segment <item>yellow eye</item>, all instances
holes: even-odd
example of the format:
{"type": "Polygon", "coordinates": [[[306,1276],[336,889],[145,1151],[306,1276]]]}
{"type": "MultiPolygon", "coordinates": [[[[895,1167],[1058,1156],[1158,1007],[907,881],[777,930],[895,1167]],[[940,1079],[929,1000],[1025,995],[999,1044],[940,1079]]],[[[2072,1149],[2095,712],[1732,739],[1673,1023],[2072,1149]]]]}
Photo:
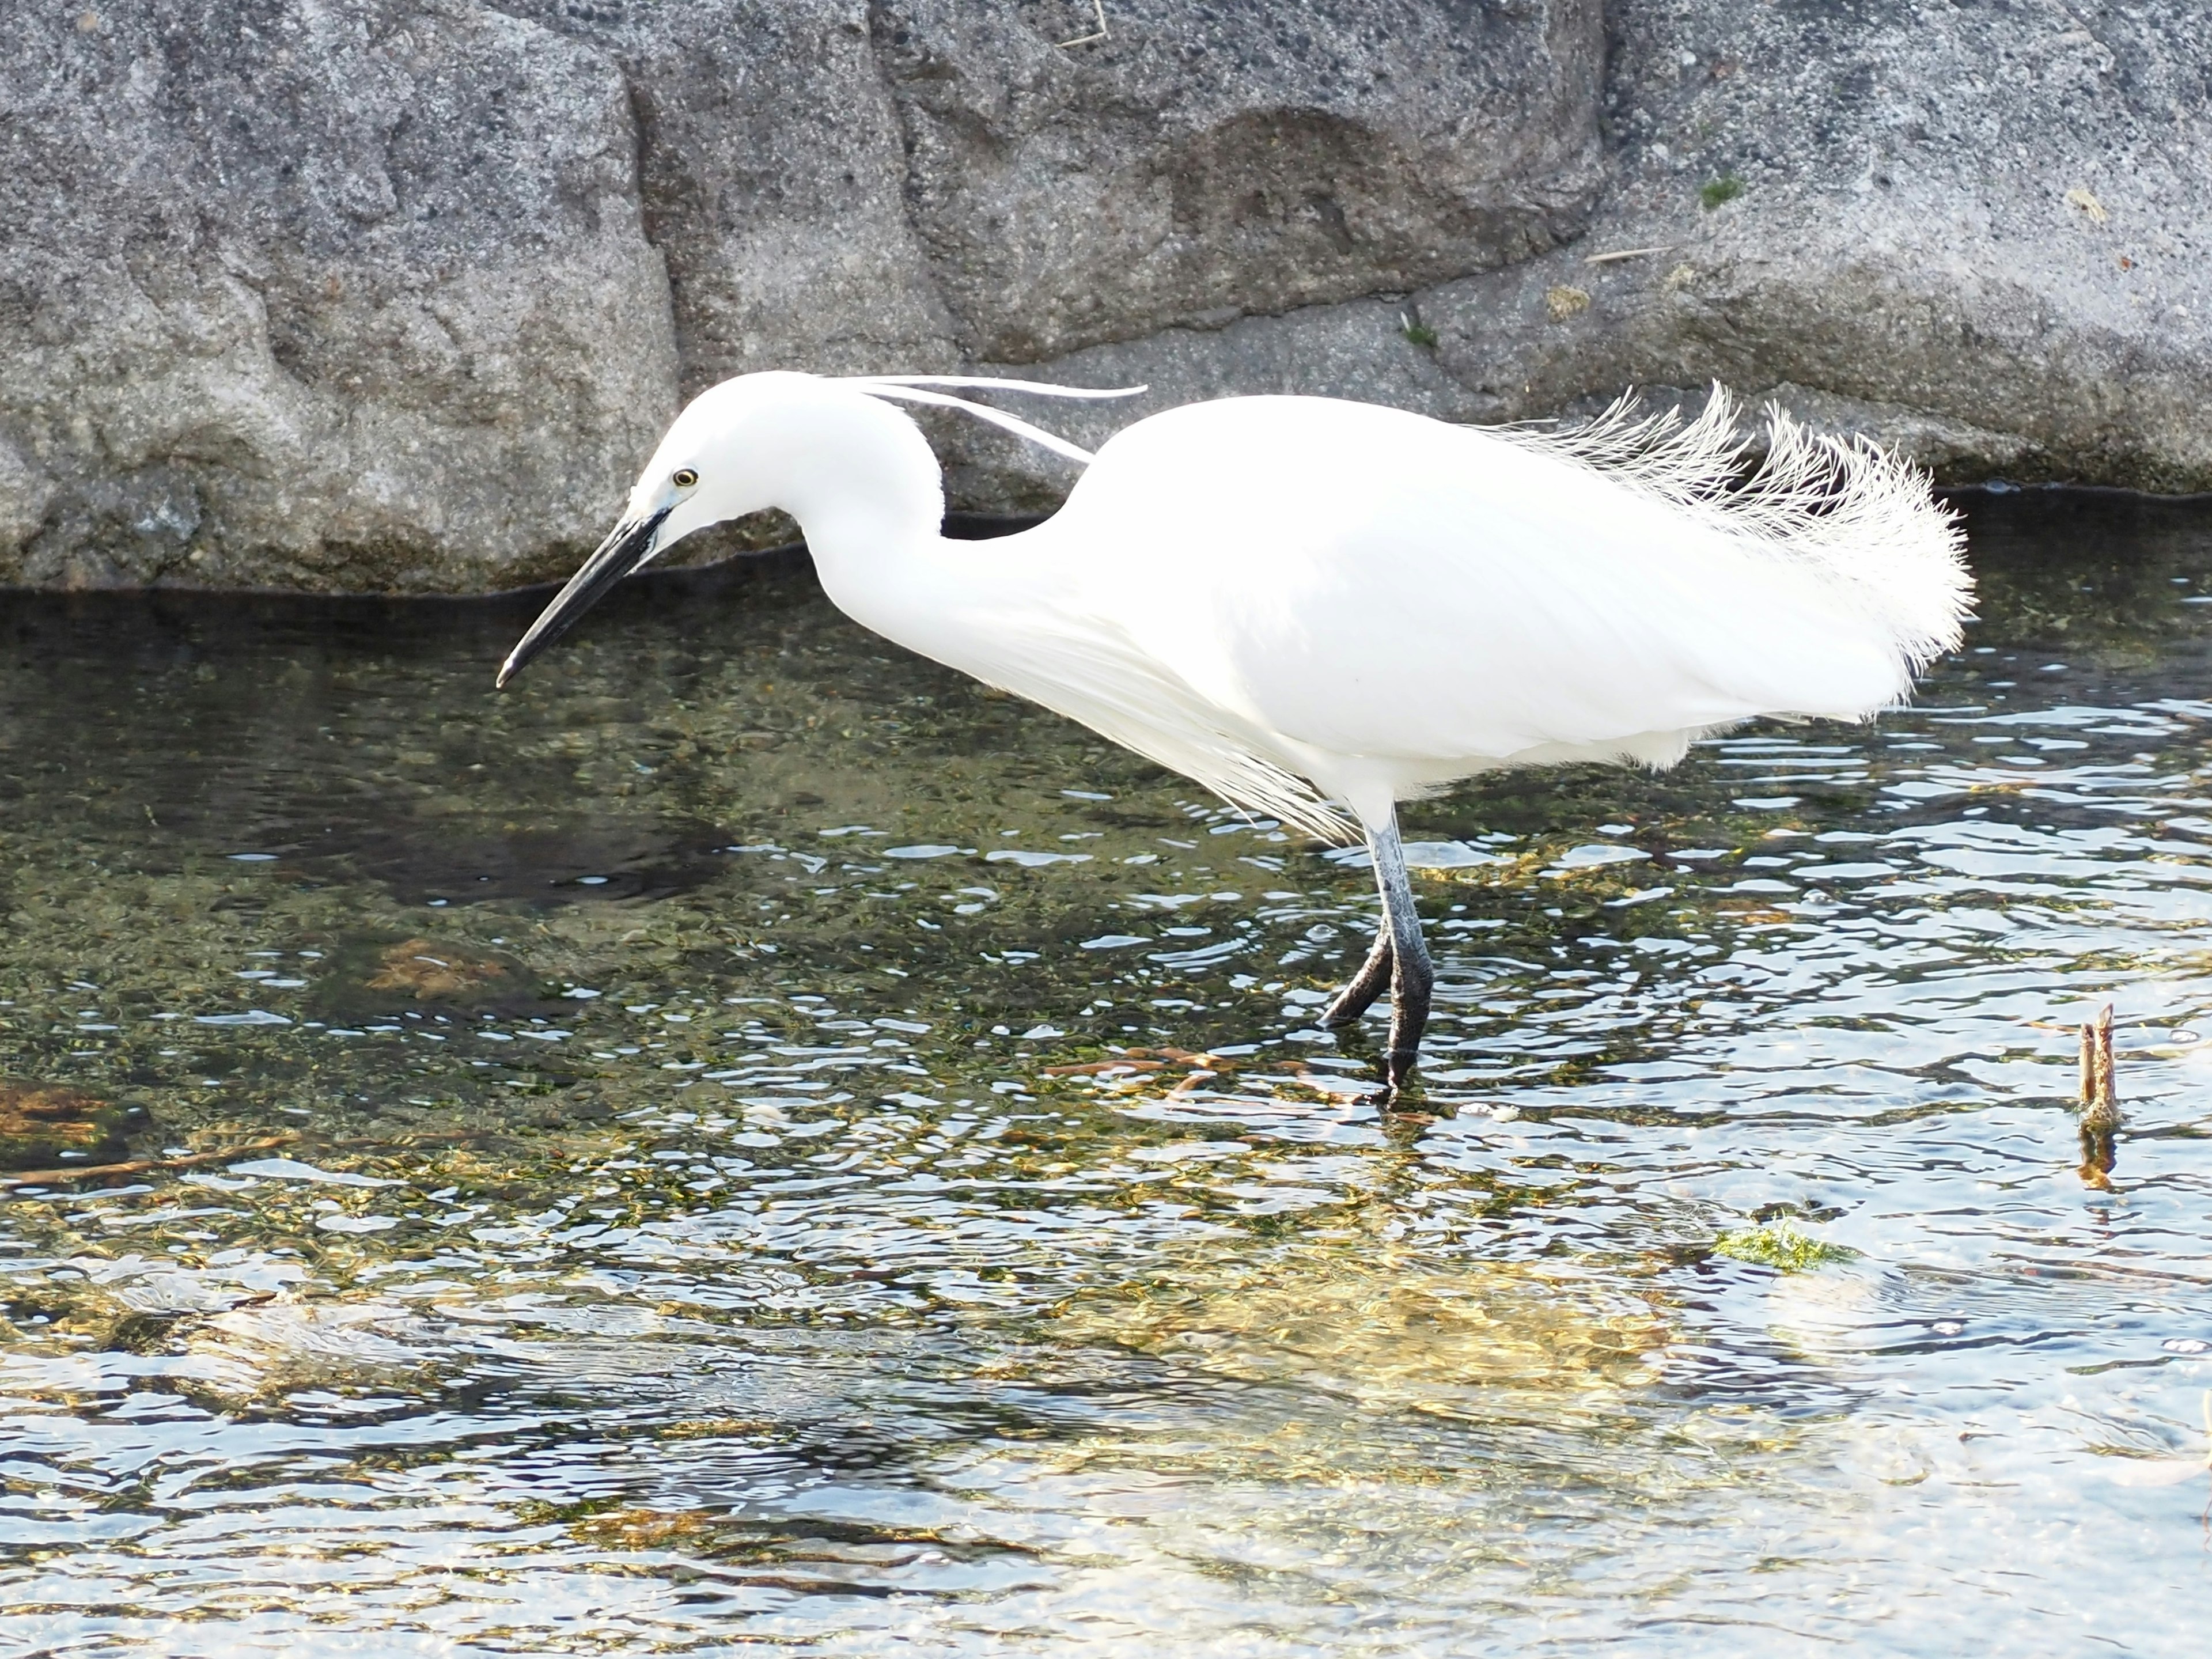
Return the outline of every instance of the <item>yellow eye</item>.
{"type": "Polygon", "coordinates": [[[693,469],[684,468],[677,471],[672,476],[672,482],[678,489],[688,489],[698,483],[698,475],[693,469]]]}

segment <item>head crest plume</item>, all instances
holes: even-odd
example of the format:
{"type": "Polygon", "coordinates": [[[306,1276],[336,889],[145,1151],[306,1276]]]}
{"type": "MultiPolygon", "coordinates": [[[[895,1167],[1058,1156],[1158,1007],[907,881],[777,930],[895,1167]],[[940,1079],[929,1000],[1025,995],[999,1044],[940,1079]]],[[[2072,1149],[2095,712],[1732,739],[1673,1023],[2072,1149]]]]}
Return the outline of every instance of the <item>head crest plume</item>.
{"type": "Polygon", "coordinates": [[[845,384],[883,398],[959,410],[1067,459],[1085,464],[1094,458],[1091,453],[1054,434],[997,409],[956,397],[937,388],[990,389],[1079,400],[1113,399],[1141,395],[1148,386],[1113,389],[1083,388],[1010,379],[948,376],[842,376],[845,384]]]}

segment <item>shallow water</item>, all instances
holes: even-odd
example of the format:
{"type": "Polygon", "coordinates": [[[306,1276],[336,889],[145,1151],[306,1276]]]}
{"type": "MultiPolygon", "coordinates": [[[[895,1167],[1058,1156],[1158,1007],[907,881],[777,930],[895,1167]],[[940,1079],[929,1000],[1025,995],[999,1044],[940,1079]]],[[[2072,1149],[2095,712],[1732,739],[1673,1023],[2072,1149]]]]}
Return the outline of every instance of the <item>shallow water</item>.
{"type": "Polygon", "coordinates": [[[1410,813],[1442,980],[1419,1115],[1378,1117],[1366,1040],[1311,1028],[1374,921],[1366,872],[846,625],[789,561],[640,582],[501,696],[489,673],[535,605],[9,596],[0,629],[0,1073],[130,1107],[127,1154],[193,1162],[0,1194],[7,1342],[0,1352],[0,1652],[29,1654],[795,1652],[1395,1654],[2197,1651],[2212,1595],[2212,508],[2035,494],[1972,502],[1985,620],[1908,710],[1868,727],[1765,726],[1706,744],[1666,777],[1598,770],[1492,781],[1410,813]],[[2077,1173],[2073,1024],[2116,1004],[2126,1128],[2109,1191],[2077,1173]]]}

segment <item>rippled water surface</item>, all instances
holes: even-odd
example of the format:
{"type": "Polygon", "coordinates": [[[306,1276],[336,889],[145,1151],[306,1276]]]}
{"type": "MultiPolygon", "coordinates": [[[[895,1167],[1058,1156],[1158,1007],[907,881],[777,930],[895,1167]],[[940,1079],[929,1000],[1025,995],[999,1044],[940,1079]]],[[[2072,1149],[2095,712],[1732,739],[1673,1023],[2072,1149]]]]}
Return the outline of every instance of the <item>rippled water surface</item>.
{"type": "Polygon", "coordinates": [[[1984,620],[1910,709],[1867,727],[1764,726],[1705,744],[1665,777],[1595,770],[1491,781],[1410,812],[1442,982],[1418,1115],[1377,1115],[1368,1036],[1333,1040],[1311,1022],[1374,924],[1365,871],[847,625],[789,561],[639,583],[500,697],[489,676],[535,601],[403,605],[97,596],[0,599],[0,1113],[28,1184],[1,1193],[0,1653],[1362,1654],[2199,1653],[2211,1604],[2212,509],[2028,495],[1972,506],[1984,620]],[[2074,1026],[2114,1003],[2125,1127],[2108,1188],[2078,1171],[2074,1026]]]}

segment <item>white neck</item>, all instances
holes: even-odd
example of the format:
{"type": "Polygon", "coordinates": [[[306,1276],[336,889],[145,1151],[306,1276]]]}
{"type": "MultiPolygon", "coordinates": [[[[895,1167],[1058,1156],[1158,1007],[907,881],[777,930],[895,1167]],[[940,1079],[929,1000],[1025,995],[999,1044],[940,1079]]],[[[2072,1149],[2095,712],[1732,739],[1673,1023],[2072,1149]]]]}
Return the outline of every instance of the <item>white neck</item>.
{"type": "Polygon", "coordinates": [[[942,513],[941,469],[918,428],[902,412],[864,393],[842,387],[823,387],[814,400],[785,408],[772,434],[754,434],[753,443],[769,452],[760,469],[777,479],[777,503],[813,532],[877,528],[935,534],[942,513]]]}
{"type": "Polygon", "coordinates": [[[776,503],[799,522],[824,591],[842,611],[878,631],[900,639],[901,601],[939,536],[943,508],[942,471],[927,441],[909,418],[873,398],[840,390],[840,395],[791,412],[773,441],[780,453],[771,469],[779,483],[776,503]]]}
{"type": "Polygon", "coordinates": [[[779,504],[799,521],[827,597],[852,619],[915,652],[991,680],[1006,627],[1005,609],[1047,571],[1006,539],[988,544],[945,540],[940,533],[944,508],[941,467],[919,429],[906,414],[863,393],[853,392],[797,414],[781,439],[779,504]]]}

